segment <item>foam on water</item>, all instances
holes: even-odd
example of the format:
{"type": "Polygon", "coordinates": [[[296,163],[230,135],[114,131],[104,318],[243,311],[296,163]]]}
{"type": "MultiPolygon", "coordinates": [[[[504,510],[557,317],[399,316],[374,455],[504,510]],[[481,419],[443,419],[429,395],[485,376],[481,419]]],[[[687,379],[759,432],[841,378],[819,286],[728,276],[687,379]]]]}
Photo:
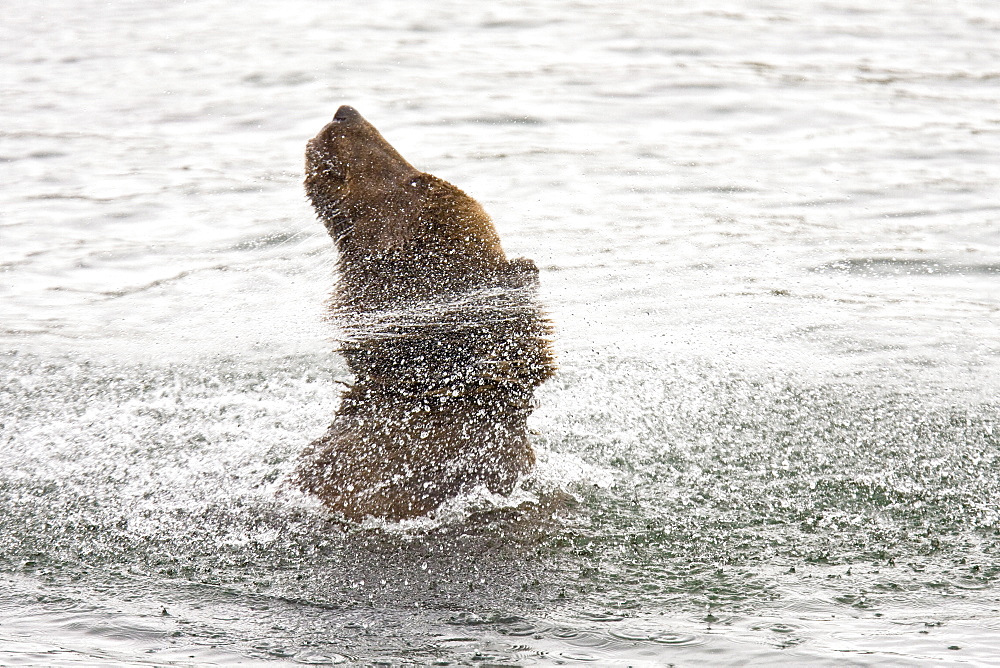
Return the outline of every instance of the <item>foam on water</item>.
{"type": "MultiPolygon", "coordinates": [[[[983,665],[997,656],[1000,418],[1000,344],[997,72],[1000,12],[975,3],[713,3],[520,3],[383,3],[332,7],[326,3],[94,3],[16,3],[0,28],[0,120],[0,489],[0,664],[167,665],[244,662],[554,664],[983,665]],[[345,525],[286,483],[301,450],[328,426],[347,376],[324,305],[334,279],[332,245],[305,202],[300,185],[303,147],[342,102],[355,105],[413,164],[459,185],[492,212],[509,255],[533,257],[541,269],[542,299],[555,324],[560,373],[540,389],[531,423],[540,466],[510,498],[474,491],[425,521],[345,525]]],[[[424,313],[402,313],[385,327],[424,321],[424,313]]]]}

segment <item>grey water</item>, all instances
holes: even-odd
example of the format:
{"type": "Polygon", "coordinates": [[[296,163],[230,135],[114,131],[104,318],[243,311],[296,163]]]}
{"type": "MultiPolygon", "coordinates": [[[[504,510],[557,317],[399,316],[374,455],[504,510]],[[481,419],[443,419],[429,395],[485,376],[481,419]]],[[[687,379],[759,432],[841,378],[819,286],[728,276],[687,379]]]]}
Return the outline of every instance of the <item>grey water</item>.
{"type": "Polygon", "coordinates": [[[0,665],[170,665],[283,664],[539,666],[996,665],[1000,646],[1000,4],[973,1],[555,2],[126,2],[10,0],[0,21],[0,633],[0,665]],[[329,425],[346,374],[324,306],[335,277],[333,247],[305,201],[300,183],[304,144],[344,103],[357,107],[414,165],[463,187],[490,211],[509,255],[532,257],[541,269],[541,296],[553,320],[560,372],[540,390],[531,423],[541,465],[511,498],[472,493],[426,521],[345,526],[287,483],[299,452],[329,425]],[[577,506],[524,517],[514,507],[553,490],[574,496],[577,506]]]}

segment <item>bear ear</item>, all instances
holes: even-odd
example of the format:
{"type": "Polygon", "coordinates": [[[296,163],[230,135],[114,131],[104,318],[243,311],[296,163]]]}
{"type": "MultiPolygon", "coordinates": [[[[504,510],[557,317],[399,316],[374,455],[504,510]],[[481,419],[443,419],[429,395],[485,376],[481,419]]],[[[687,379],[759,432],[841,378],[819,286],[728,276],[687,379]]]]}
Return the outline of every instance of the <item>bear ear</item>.
{"type": "Polygon", "coordinates": [[[539,270],[533,260],[526,258],[516,258],[507,262],[504,272],[505,277],[512,286],[521,286],[534,285],[538,283],[539,270]]]}
{"type": "Polygon", "coordinates": [[[521,274],[538,276],[539,271],[534,261],[528,258],[514,258],[507,263],[510,271],[515,274],[521,274]]]}

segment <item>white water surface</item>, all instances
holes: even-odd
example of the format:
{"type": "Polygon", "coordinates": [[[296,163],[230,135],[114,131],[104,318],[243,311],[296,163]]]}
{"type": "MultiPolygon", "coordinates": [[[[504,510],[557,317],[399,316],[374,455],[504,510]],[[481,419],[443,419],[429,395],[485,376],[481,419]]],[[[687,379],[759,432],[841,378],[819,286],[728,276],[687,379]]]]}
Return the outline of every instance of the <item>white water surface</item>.
{"type": "Polygon", "coordinates": [[[0,639],[0,664],[155,665],[270,663],[496,665],[990,665],[1000,653],[1000,402],[1000,5],[988,2],[544,2],[96,2],[35,3],[11,0],[0,23],[0,639]],[[416,166],[459,185],[490,211],[509,255],[532,257],[542,270],[542,298],[555,325],[560,374],[541,389],[532,422],[541,468],[515,499],[462,499],[435,521],[345,528],[285,483],[300,451],[330,423],[346,373],[324,315],[336,254],[301,192],[303,147],[342,104],[353,104],[416,166]],[[552,486],[578,497],[579,507],[542,522],[517,520],[504,508],[552,486]]]}

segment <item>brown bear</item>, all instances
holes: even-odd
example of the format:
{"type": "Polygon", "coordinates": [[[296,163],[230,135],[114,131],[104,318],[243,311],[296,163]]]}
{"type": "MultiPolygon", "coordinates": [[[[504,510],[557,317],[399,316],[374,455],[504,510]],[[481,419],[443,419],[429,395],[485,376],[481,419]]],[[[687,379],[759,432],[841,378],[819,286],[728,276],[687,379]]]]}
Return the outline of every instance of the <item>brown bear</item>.
{"type": "Polygon", "coordinates": [[[537,303],[538,270],[530,259],[507,260],[491,220],[479,204],[455,186],[413,167],[353,107],[341,106],[331,121],[307,144],[305,188],[315,210],[337,246],[339,276],[331,313],[343,332],[340,348],[355,379],[344,394],[329,431],[307,449],[295,474],[298,485],[353,522],[368,516],[399,520],[428,514],[449,498],[482,484],[494,493],[509,494],[520,475],[530,471],[536,459],[527,437],[526,420],[533,407],[533,390],[554,372],[548,325],[537,303]]]}

